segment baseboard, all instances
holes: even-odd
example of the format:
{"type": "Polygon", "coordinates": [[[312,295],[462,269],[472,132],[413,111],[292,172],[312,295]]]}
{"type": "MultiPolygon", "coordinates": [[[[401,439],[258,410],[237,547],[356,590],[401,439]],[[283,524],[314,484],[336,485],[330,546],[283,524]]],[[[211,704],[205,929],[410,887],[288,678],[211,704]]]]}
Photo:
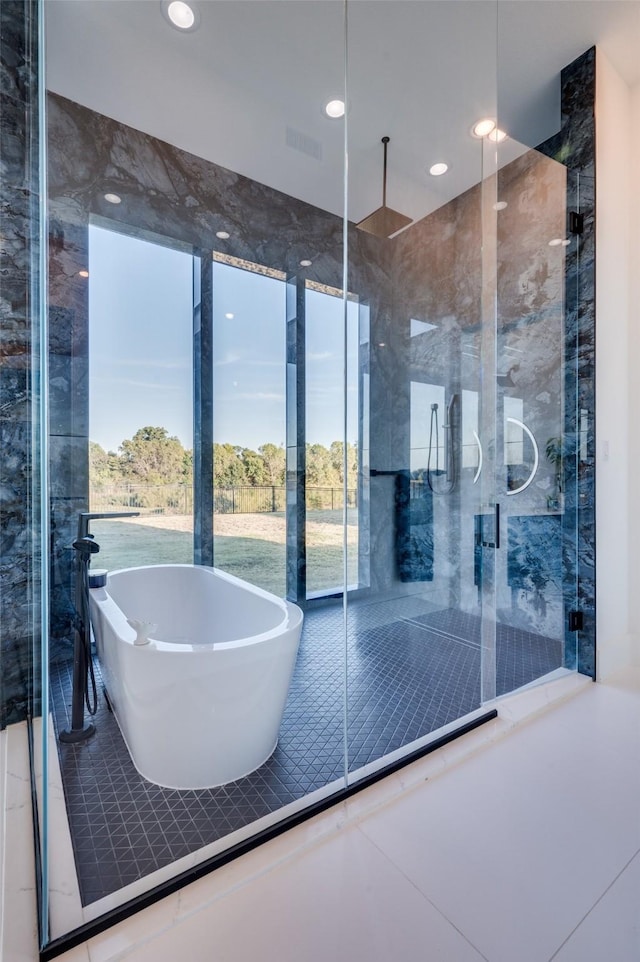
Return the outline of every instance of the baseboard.
{"type": "Polygon", "coordinates": [[[598,644],[597,653],[597,680],[605,682],[627,669],[640,668],[640,640],[634,635],[628,633],[598,644]]]}

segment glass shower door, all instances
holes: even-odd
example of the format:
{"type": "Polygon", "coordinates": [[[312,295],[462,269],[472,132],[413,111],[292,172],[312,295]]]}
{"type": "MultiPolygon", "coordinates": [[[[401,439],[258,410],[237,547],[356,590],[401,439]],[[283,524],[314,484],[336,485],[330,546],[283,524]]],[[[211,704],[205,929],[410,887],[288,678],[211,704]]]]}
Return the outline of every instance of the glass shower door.
{"type": "Polygon", "coordinates": [[[567,301],[576,286],[578,234],[572,232],[579,203],[576,177],[563,165],[540,151],[520,147],[519,155],[508,163],[501,163],[497,178],[497,229],[496,424],[499,430],[495,468],[496,490],[501,509],[501,548],[496,553],[496,695],[500,695],[575,667],[576,611],[576,529],[577,509],[576,486],[580,415],[577,409],[576,330],[567,301]]]}
{"type": "Polygon", "coordinates": [[[495,165],[487,170],[486,143],[468,132],[480,116],[496,116],[495,9],[485,4],[465,8],[487,56],[482,69],[469,72],[464,32],[444,4],[403,4],[401,19],[394,3],[364,3],[349,6],[348,86],[349,254],[348,289],[368,305],[368,365],[361,384],[353,382],[354,372],[346,370],[347,398],[368,396],[368,499],[359,506],[361,530],[369,528],[369,587],[347,593],[347,729],[348,765],[351,782],[415,750],[480,714],[495,692],[495,562],[496,548],[495,439],[495,288],[496,254],[495,165]],[[466,76],[470,95],[467,128],[455,132],[430,93],[452,69],[466,76]],[[430,35],[436,22],[446,38],[441,58],[410,55],[411,39],[430,35]],[[385,80],[391,73],[405,92],[401,112],[385,99],[385,80]]]}

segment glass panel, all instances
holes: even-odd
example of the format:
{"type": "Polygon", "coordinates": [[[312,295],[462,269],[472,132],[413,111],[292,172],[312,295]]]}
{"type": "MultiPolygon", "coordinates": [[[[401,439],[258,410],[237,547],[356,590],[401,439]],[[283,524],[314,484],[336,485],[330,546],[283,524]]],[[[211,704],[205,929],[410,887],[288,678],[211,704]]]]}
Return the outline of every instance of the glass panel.
{"type": "Polygon", "coordinates": [[[37,240],[31,252],[31,300],[32,350],[30,376],[31,412],[30,490],[31,518],[31,589],[32,674],[30,713],[34,720],[31,764],[35,775],[37,825],[34,837],[36,848],[36,892],[39,941],[40,947],[47,941],[49,928],[50,872],[50,800],[49,793],[50,765],[55,763],[55,738],[50,711],[49,668],[49,514],[49,441],[46,427],[49,423],[49,375],[47,353],[49,334],[47,312],[47,194],[46,190],[47,146],[43,132],[46,128],[45,40],[41,2],[36,9],[25,7],[24,12],[30,45],[38,54],[31,66],[38,78],[22,88],[37,90],[37,104],[23,116],[28,122],[28,148],[30,157],[26,168],[37,174],[37,202],[30,205],[31,217],[37,217],[37,223],[31,222],[28,236],[37,240]]]}
{"type": "MultiPolygon", "coordinates": [[[[488,519],[480,538],[477,524],[484,513],[494,519],[495,355],[495,211],[489,197],[496,166],[487,171],[484,142],[469,135],[472,124],[482,117],[496,117],[495,4],[464,4],[464,19],[455,5],[367,2],[348,6],[348,86],[349,219],[352,223],[349,248],[349,286],[368,307],[370,355],[359,396],[368,398],[369,438],[367,457],[370,476],[366,523],[360,509],[360,530],[370,530],[368,586],[350,594],[347,609],[348,659],[348,765],[352,780],[427,741],[492,697],[493,559],[488,519]],[[453,125],[447,98],[434,96],[445,76],[456,76],[461,107],[453,125]],[[468,61],[469,35],[483,52],[481,67],[468,61]],[[429,175],[429,168],[438,162],[449,166],[444,175],[429,175]],[[401,107],[389,94],[390,88],[402,90],[401,107]],[[480,438],[485,434],[484,467],[480,463],[480,438]]],[[[347,384],[355,389],[354,374],[347,372],[347,384]]]]}
{"type": "MultiPolygon", "coordinates": [[[[496,553],[497,695],[574,666],[575,634],[568,632],[569,612],[575,605],[575,579],[569,559],[575,549],[575,496],[566,490],[568,480],[575,479],[576,444],[565,428],[575,404],[576,378],[567,354],[572,354],[567,323],[566,293],[574,238],[566,232],[571,180],[565,167],[544,153],[510,141],[508,155],[501,156],[498,177],[498,245],[497,412],[503,451],[496,461],[498,499],[501,506],[502,548],[496,553]]],[[[501,144],[498,153],[508,154],[501,144]]]]}
{"type": "Polygon", "coordinates": [[[566,209],[581,209],[582,185],[542,148],[470,132],[479,119],[497,119],[495,0],[453,4],[376,2],[200,4],[193,30],[176,31],[155,4],[59,0],[48,7],[49,342],[51,709],[57,744],[49,759],[56,798],[64,798],[70,833],[52,837],[51,890],[77,894],[52,901],[51,936],[128,901],[189,865],[219,854],[459,725],[499,695],[577,660],[566,617],[576,605],[578,520],[592,463],[592,414],[577,392],[579,244],[563,234],[566,209]],[[90,531],[77,527],[82,515],[138,510],[131,520],[92,518],[90,531]],[[141,565],[99,585],[95,566],[141,565]],[[170,668],[126,671],[169,652],[170,668]],[[345,117],[327,115],[323,105],[334,98],[348,101],[345,117]],[[348,225],[344,208],[345,138],[348,149],[348,225]],[[349,29],[345,92],[345,11],[349,29]],[[97,707],[95,733],[85,706],[97,707]]]}
{"type": "Polygon", "coordinates": [[[524,8],[514,5],[498,10],[501,44],[498,59],[500,124],[507,137],[498,144],[497,420],[504,433],[504,457],[498,456],[496,479],[503,515],[503,543],[497,575],[498,692],[507,691],[521,684],[558,675],[578,665],[577,646],[580,636],[586,641],[583,671],[593,672],[590,619],[593,613],[594,593],[592,558],[594,553],[593,496],[593,318],[592,229],[573,222],[574,214],[585,212],[587,225],[593,206],[594,131],[593,127],[594,51],[586,52],[570,64],[559,64],[553,83],[520,105],[513,84],[521,66],[507,37],[524,36],[524,8]],[[516,673],[508,671],[515,659],[527,667],[516,673]],[[581,446],[582,436],[588,441],[588,451],[581,446]],[[584,266],[581,262],[584,250],[589,251],[584,266]],[[582,615],[586,632],[580,632],[582,615]]]}
{"type": "MultiPolygon", "coordinates": [[[[202,3],[194,31],[178,31],[163,16],[162,5],[58,0],[47,17],[51,363],[52,642],[50,664],[55,735],[81,732],[81,741],[56,740],[56,797],[65,797],[71,845],[64,852],[62,832],[55,839],[56,889],[77,893],[52,913],[51,936],[122,903],[190,865],[222,852],[344,786],[344,627],[341,607],[300,610],[283,599],[306,606],[307,471],[306,365],[312,384],[324,351],[333,353],[328,434],[315,439],[331,452],[330,497],[315,505],[317,545],[310,543],[311,586],[343,592],[343,507],[352,515],[366,493],[359,454],[366,432],[354,410],[344,444],[344,369],[366,364],[357,331],[364,305],[350,302],[350,340],[345,353],[343,311],[344,121],[323,111],[328,99],[344,99],[344,3],[202,3]],[[138,511],[133,519],[85,518],[90,531],[78,538],[81,515],[138,511]],[[168,652],[176,657],[139,674],[126,669],[168,652]],[[309,305],[309,358],[305,333],[307,292],[323,304],[320,321],[309,305]],[[91,667],[74,688],[74,647],[91,667]],[[111,569],[104,587],[96,579],[98,565],[111,569]],[[312,554],[316,546],[330,553],[328,561],[312,554]],[[94,635],[88,635],[87,593],[94,635]]],[[[366,538],[353,543],[350,577],[356,582],[366,538]]]]}
{"type": "Polygon", "coordinates": [[[474,520],[476,541],[478,592],[481,614],[480,634],[481,652],[481,698],[484,704],[495,698],[497,677],[496,578],[502,539],[501,505],[498,499],[497,475],[498,447],[502,442],[502,431],[496,416],[496,360],[497,328],[496,324],[497,246],[497,185],[498,151],[489,135],[481,138],[483,176],[480,195],[482,240],[482,324],[479,343],[480,387],[479,396],[479,435],[482,452],[482,463],[477,488],[478,503],[474,520]]]}

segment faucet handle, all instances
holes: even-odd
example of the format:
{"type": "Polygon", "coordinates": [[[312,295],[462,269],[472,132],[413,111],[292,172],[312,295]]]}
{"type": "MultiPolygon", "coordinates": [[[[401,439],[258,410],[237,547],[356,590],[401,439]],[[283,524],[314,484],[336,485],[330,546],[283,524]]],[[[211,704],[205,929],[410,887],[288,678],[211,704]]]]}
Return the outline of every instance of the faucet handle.
{"type": "Polygon", "coordinates": [[[134,645],[140,646],[148,644],[150,640],[149,635],[157,630],[158,625],[151,622],[147,622],[135,619],[127,619],[128,624],[136,631],[136,637],[134,640],[134,645]]]}
{"type": "Polygon", "coordinates": [[[100,549],[99,545],[94,540],[92,536],[85,535],[84,537],[78,539],[72,543],[72,547],[81,554],[87,556],[98,553],[100,549]]]}

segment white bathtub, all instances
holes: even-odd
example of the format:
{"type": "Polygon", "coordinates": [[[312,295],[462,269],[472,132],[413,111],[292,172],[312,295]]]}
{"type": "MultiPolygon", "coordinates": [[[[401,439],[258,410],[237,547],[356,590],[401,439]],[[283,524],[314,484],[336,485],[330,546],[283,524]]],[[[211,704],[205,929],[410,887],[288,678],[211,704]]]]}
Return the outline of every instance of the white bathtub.
{"type": "Polygon", "coordinates": [[[121,570],[109,574],[106,587],[90,590],[91,620],[102,670],[111,705],[136,768],[145,778],[161,786],[180,789],[210,788],[235,780],[257,769],[275,750],[299,643],[303,617],[300,608],[217,569],[190,565],[161,565],[121,570]],[[137,634],[126,619],[156,623],[148,644],[134,645],[137,634]]]}

